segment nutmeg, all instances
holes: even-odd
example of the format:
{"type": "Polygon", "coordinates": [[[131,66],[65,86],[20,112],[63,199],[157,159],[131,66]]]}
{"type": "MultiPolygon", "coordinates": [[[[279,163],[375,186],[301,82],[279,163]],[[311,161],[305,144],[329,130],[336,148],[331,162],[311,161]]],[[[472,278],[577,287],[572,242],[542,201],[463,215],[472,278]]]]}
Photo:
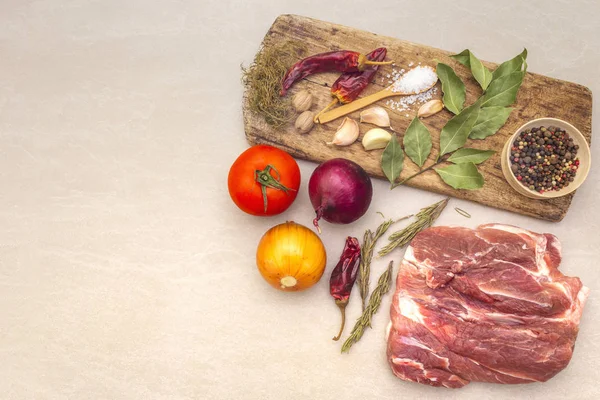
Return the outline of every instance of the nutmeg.
{"type": "Polygon", "coordinates": [[[304,111],[297,118],[295,123],[295,127],[300,133],[304,134],[309,132],[313,128],[314,124],[313,119],[315,115],[312,111],[304,111]]]}
{"type": "Polygon", "coordinates": [[[313,97],[311,93],[306,90],[302,90],[295,94],[292,99],[292,104],[296,111],[300,113],[304,112],[310,109],[312,105],[313,101],[313,97]]]}

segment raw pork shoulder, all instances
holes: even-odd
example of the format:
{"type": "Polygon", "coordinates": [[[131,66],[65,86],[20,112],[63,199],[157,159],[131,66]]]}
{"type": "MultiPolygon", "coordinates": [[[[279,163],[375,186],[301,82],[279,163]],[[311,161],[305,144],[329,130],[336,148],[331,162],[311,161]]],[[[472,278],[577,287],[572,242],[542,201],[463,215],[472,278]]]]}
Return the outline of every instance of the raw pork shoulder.
{"type": "Polygon", "coordinates": [[[546,381],[566,367],[571,358],[585,301],[589,291],[578,278],[564,276],[558,269],[561,259],[561,246],[556,237],[549,234],[539,234],[507,225],[490,224],[480,226],[475,230],[457,227],[435,227],[427,229],[416,236],[407,250],[398,274],[392,305],[387,350],[388,361],[395,375],[402,379],[435,386],[458,388],[474,381],[514,384],[546,381]]]}

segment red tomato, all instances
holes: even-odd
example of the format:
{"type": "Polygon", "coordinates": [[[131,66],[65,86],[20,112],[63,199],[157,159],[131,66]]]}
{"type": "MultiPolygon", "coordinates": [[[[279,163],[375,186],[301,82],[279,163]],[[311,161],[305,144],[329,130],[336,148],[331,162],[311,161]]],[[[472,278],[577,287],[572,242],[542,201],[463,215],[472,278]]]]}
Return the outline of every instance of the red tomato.
{"type": "Polygon", "coordinates": [[[236,205],[243,211],[250,214],[260,216],[269,216],[279,214],[286,210],[293,202],[297,195],[300,183],[300,171],[297,163],[289,154],[284,151],[268,145],[256,145],[243,152],[234,162],[229,172],[228,181],[229,194],[236,205]],[[263,187],[265,191],[263,196],[263,187]]]}

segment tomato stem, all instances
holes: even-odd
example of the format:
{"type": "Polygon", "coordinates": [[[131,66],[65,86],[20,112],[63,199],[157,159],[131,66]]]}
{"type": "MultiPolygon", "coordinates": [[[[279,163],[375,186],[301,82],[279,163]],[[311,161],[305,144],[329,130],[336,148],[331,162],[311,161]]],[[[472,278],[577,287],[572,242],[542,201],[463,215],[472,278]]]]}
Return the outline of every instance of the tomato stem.
{"type": "Polygon", "coordinates": [[[260,184],[263,198],[264,208],[264,213],[268,212],[267,211],[268,203],[267,195],[266,191],[267,187],[283,191],[287,194],[288,190],[295,190],[287,187],[280,183],[281,176],[276,168],[269,164],[265,168],[264,170],[256,170],[254,175],[256,182],[260,184]],[[275,177],[269,173],[273,170],[276,175],[275,177]]]}

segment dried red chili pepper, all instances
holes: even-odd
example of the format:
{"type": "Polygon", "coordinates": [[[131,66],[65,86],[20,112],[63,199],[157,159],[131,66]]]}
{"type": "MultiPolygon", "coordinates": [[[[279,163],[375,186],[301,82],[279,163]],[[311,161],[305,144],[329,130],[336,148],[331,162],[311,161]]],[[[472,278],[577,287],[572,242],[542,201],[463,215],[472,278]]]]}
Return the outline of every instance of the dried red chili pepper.
{"type": "MultiPolygon", "coordinates": [[[[354,101],[372,80],[378,69],[378,65],[376,65],[361,72],[349,72],[342,75],[337,79],[331,87],[331,93],[334,98],[329,104],[314,117],[314,123],[318,122],[318,117],[338,103],[345,104],[354,101]]],[[[387,49],[383,47],[374,50],[366,55],[367,59],[372,61],[379,62],[384,60],[387,53],[387,49]]]]}
{"type": "Polygon", "coordinates": [[[356,237],[347,237],[345,245],[342,254],[338,263],[332,272],[330,280],[330,293],[333,297],[337,306],[339,307],[342,315],[342,320],[340,332],[332,339],[338,341],[343,331],[345,324],[345,309],[348,303],[350,294],[357,276],[360,262],[360,244],[356,237]]]}
{"type": "Polygon", "coordinates": [[[284,96],[289,88],[297,81],[302,79],[309,75],[316,73],[336,71],[341,72],[356,72],[365,70],[368,65],[376,65],[391,64],[393,61],[383,62],[369,60],[365,55],[352,51],[342,50],[344,51],[335,51],[317,54],[301,60],[292,66],[286,73],[282,81],[282,87],[280,95],[284,96]]]}

